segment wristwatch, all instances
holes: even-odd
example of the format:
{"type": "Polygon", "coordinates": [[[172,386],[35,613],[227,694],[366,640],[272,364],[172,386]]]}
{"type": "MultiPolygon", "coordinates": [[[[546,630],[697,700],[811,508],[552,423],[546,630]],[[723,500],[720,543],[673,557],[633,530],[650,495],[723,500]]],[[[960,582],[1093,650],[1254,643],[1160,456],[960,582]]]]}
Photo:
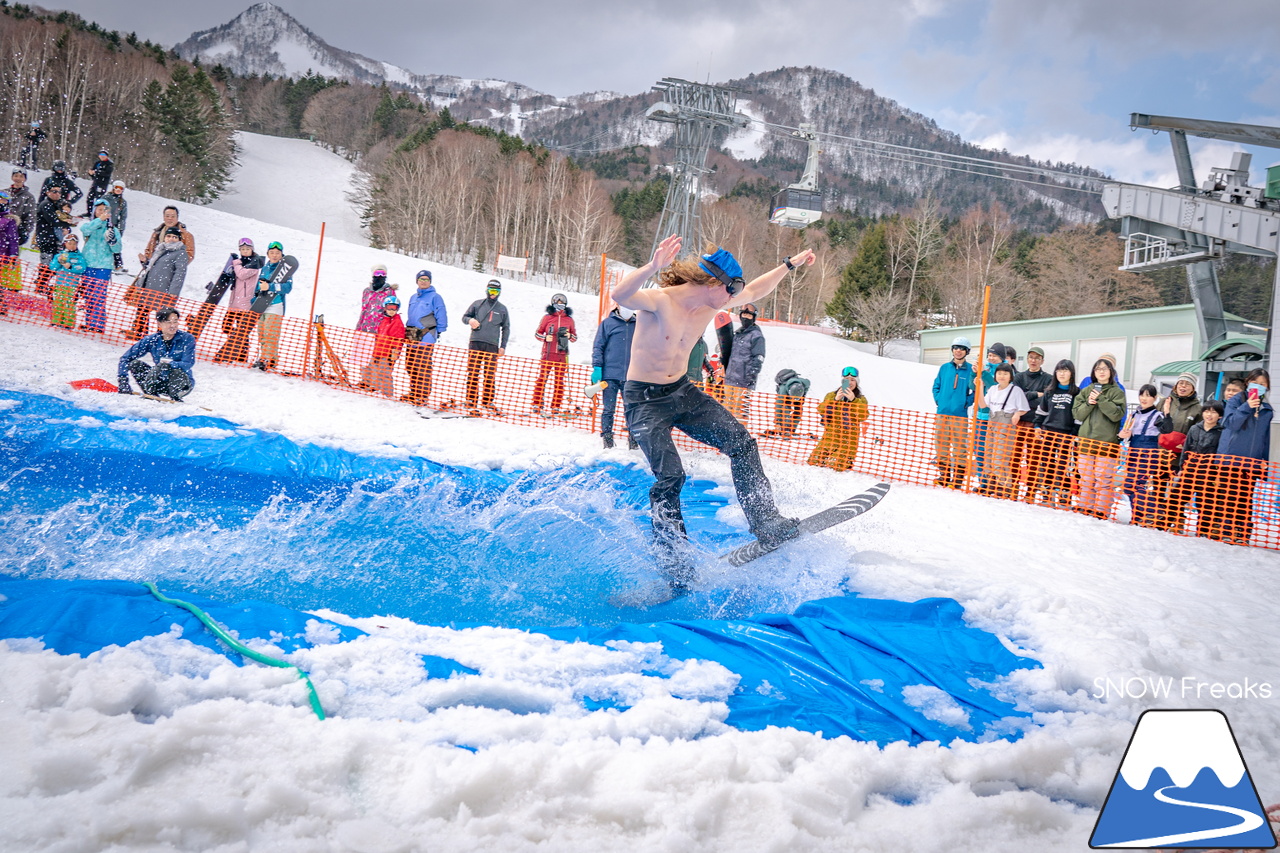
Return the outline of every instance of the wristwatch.
{"type": "Polygon", "coordinates": [[[783,262],[789,271],[793,271],[797,268],[791,261],[790,256],[785,257],[783,262]]]}

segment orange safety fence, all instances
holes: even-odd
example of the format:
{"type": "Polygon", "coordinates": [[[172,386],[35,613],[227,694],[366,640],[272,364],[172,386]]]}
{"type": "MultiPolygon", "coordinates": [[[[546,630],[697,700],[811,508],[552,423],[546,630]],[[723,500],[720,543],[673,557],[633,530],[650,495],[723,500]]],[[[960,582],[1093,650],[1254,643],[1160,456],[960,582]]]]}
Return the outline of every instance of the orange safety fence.
{"type": "MultiPolygon", "coordinates": [[[[865,398],[846,403],[829,394],[814,398],[787,397],[711,384],[706,390],[739,418],[758,441],[762,454],[787,462],[850,470],[884,480],[955,489],[1133,523],[1162,531],[1280,550],[1280,466],[1247,458],[1188,454],[1096,442],[1039,429],[869,405],[865,398]]],[[[260,362],[273,372],[424,407],[530,426],[567,428],[600,434],[603,395],[586,397],[590,367],[386,338],[294,317],[274,318],[167,296],[117,283],[12,264],[0,272],[0,320],[50,327],[124,346],[154,328],[154,309],[174,304],[197,339],[197,359],[246,368],[260,362]]],[[[619,399],[613,434],[627,436],[619,399]]],[[[686,450],[704,447],[680,433],[676,444],[686,450]]]]}

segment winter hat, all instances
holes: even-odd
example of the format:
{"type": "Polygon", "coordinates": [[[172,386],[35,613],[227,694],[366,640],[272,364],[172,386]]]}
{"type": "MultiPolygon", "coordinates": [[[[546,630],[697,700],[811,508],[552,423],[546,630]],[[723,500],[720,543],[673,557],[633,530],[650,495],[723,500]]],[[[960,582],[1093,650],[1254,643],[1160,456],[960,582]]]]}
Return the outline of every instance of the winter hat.
{"type": "Polygon", "coordinates": [[[112,184],[113,189],[117,188],[124,189],[126,188],[126,184],[121,180],[115,180],[112,184]]]}
{"type": "Polygon", "coordinates": [[[10,194],[6,191],[0,191],[0,206],[7,205],[10,200],[10,194]]]}
{"type": "Polygon", "coordinates": [[[109,156],[109,152],[104,148],[105,149],[102,149],[97,152],[99,156],[109,156]]]}
{"type": "Polygon", "coordinates": [[[415,281],[425,278],[429,281],[432,281],[432,273],[428,270],[424,269],[419,271],[418,271],[415,277],[415,281]]]}
{"type": "Polygon", "coordinates": [[[1181,451],[1186,439],[1186,435],[1181,432],[1174,431],[1169,433],[1161,435],[1158,439],[1158,443],[1161,448],[1167,450],[1177,452],[1181,451]]]}
{"type": "Polygon", "coordinates": [[[20,175],[27,178],[27,173],[24,169],[18,168],[14,168],[11,173],[11,175],[20,175]]]}
{"type": "Polygon", "coordinates": [[[1040,347],[1038,346],[1031,346],[1028,351],[1028,355],[1035,354],[1039,355],[1042,359],[1045,355],[1045,351],[1040,347]]]}
{"type": "Polygon", "coordinates": [[[109,209],[111,204],[103,198],[98,198],[94,203],[94,207],[101,206],[107,207],[109,209]]]}
{"type": "Polygon", "coordinates": [[[172,235],[181,238],[182,234],[181,229],[177,226],[171,226],[165,230],[164,235],[168,236],[172,235]]]}
{"type": "Polygon", "coordinates": [[[1179,374],[1175,383],[1185,381],[1191,384],[1194,390],[1199,378],[1196,375],[1189,372],[1184,372],[1179,374]]]}
{"type": "Polygon", "coordinates": [[[1005,356],[1005,348],[1003,344],[998,342],[995,342],[990,345],[987,350],[987,355],[994,354],[999,356],[1003,359],[1005,356]]]}
{"type": "Polygon", "coordinates": [[[387,276],[387,265],[380,263],[375,263],[371,268],[371,273],[376,276],[377,275],[387,276]]]}

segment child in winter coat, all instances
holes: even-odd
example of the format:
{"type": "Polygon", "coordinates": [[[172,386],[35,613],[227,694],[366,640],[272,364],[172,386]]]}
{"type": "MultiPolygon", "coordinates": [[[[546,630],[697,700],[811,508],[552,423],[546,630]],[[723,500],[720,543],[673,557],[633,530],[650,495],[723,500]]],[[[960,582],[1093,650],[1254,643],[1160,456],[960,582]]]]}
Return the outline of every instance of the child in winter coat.
{"type": "Polygon", "coordinates": [[[240,238],[238,249],[238,256],[231,264],[231,274],[235,277],[230,289],[228,310],[222,321],[222,330],[227,339],[215,356],[214,362],[247,363],[250,336],[257,321],[257,315],[251,310],[259,274],[265,262],[264,257],[256,253],[251,238],[240,238]]]}
{"type": "Polygon", "coordinates": [[[1036,414],[1039,418],[1041,434],[1038,441],[1040,473],[1030,478],[1051,505],[1070,507],[1070,491],[1071,471],[1075,455],[1075,437],[1078,428],[1073,413],[1074,400],[1081,391],[1076,384],[1074,363],[1067,358],[1057,362],[1054,373],[1054,382],[1043,392],[1036,414]]]}
{"type": "MultiPolygon", "coordinates": [[[[1225,538],[1224,525],[1226,513],[1222,460],[1218,452],[1223,431],[1221,421],[1226,407],[1219,401],[1211,400],[1203,403],[1200,421],[1190,427],[1182,451],[1175,460],[1174,467],[1178,472],[1179,506],[1187,506],[1194,500],[1197,514],[1196,532],[1198,536],[1219,540],[1225,538]]],[[[1183,520],[1179,518],[1174,523],[1174,530],[1181,530],[1183,520]]]]}
{"type": "Polygon", "coordinates": [[[1125,457],[1126,473],[1122,489],[1129,499],[1131,510],[1131,525],[1152,526],[1160,514],[1158,507],[1162,502],[1158,475],[1162,451],[1159,447],[1160,425],[1165,416],[1157,406],[1158,391],[1153,385],[1147,384],[1139,389],[1139,408],[1129,420],[1119,434],[1120,439],[1128,441],[1129,447],[1125,457]]]}
{"type": "Polygon", "coordinates": [[[787,368],[778,372],[775,377],[776,392],[775,405],[775,428],[763,432],[764,436],[788,439],[794,438],[795,430],[803,411],[803,400],[810,387],[810,382],[802,377],[794,370],[787,368]]]}
{"type": "Polygon", "coordinates": [[[64,251],[54,255],[48,267],[55,272],[53,284],[53,308],[51,316],[51,324],[73,329],[76,324],[76,306],[77,292],[86,267],[83,255],[78,250],[78,237],[73,233],[68,233],[64,240],[64,251]]]}
{"type": "Polygon", "coordinates": [[[1015,485],[1019,474],[1014,469],[1017,424],[1022,417],[1028,414],[1030,407],[1025,393],[1022,388],[1012,383],[1016,371],[1010,363],[1002,362],[994,367],[993,374],[995,385],[987,388],[984,401],[988,412],[988,428],[983,450],[983,466],[986,476],[983,487],[985,491],[998,497],[1012,498],[1016,495],[1015,485]]]}
{"type": "Polygon", "coordinates": [[[85,302],[85,321],[81,328],[94,332],[103,332],[105,327],[105,305],[107,286],[114,263],[114,253],[120,250],[120,241],[118,231],[110,225],[110,204],[104,199],[98,198],[92,207],[93,218],[82,225],[80,230],[85,239],[83,254],[87,268],[84,275],[81,296],[85,302]]]}
{"type": "Polygon", "coordinates": [[[844,369],[840,388],[826,394],[818,406],[819,419],[824,429],[823,435],[807,460],[809,465],[828,467],[838,471],[851,470],[858,449],[860,432],[869,415],[867,400],[860,388],[857,368],[851,366],[844,369]]]}
{"type": "Polygon", "coordinates": [[[21,290],[20,267],[18,263],[18,253],[20,244],[20,216],[9,211],[10,193],[0,191],[0,314],[6,313],[4,306],[4,290],[21,290]]]}
{"type": "Polygon", "coordinates": [[[399,315],[400,303],[398,298],[394,293],[385,297],[383,305],[383,318],[378,327],[372,360],[365,368],[363,380],[359,387],[366,390],[376,391],[388,397],[394,397],[394,382],[393,369],[405,341],[405,327],[399,315]]]}

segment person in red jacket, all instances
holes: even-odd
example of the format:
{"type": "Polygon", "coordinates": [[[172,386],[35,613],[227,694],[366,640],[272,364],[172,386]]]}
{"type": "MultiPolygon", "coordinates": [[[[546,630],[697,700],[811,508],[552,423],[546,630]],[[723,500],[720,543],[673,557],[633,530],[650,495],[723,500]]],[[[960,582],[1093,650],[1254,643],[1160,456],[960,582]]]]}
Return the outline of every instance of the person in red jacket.
{"type": "Polygon", "coordinates": [[[534,387],[533,406],[534,413],[548,415],[559,413],[563,402],[569,344],[577,341],[576,328],[565,294],[556,293],[536,331],[536,336],[542,343],[542,364],[534,387]],[[548,377],[552,378],[553,388],[550,412],[543,413],[544,389],[548,377]]]}
{"type": "Polygon", "coordinates": [[[366,390],[375,391],[389,397],[394,397],[394,376],[392,369],[398,358],[405,341],[405,326],[399,314],[400,304],[398,297],[392,293],[383,300],[383,315],[377,330],[372,359],[364,371],[363,380],[358,387],[366,390]]]}

